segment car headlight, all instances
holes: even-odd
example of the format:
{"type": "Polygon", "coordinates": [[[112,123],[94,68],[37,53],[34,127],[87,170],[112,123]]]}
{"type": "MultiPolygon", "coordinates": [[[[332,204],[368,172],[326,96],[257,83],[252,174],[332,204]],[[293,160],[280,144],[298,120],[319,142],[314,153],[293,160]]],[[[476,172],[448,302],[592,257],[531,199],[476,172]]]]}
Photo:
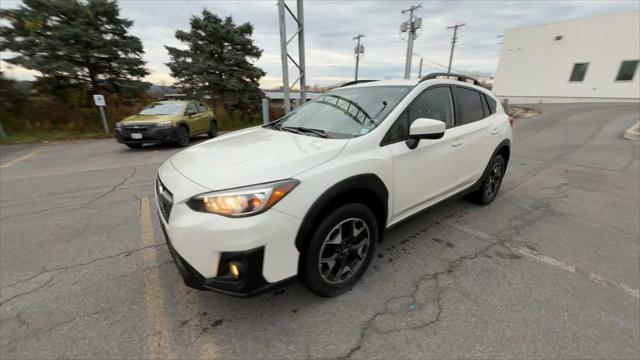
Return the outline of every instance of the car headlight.
{"type": "Polygon", "coordinates": [[[300,181],[293,179],[280,181],[235,189],[212,192],[199,195],[194,197],[187,202],[188,206],[195,211],[211,213],[229,217],[242,217],[255,215],[264,212],[273,206],[284,197],[298,185],[300,181]]]}
{"type": "Polygon", "coordinates": [[[116,130],[117,129],[121,129],[122,127],[122,126],[121,122],[117,122],[115,125],[116,130]]]}
{"type": "Polygon", "coordinates": [[[155,126],[160,127],[168,127],[172,126],[172,122],[170,121],[166,121],[164,122],[156,123],[155,126]]]}

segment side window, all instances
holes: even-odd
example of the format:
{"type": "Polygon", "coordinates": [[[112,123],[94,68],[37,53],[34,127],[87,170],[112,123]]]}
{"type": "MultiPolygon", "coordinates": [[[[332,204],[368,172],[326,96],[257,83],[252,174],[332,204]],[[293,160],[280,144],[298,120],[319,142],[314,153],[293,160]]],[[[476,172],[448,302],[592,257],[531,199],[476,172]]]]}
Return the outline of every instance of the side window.
{"type": "Polygon", "coordinates": [[[427,118],[444,121],[448,128],[455,126],[455,119],[453,103],[453,95],[450,87],[436,87],[438,88],[429,89],[418,96],[402,115],[393,124],[383,139],[382,144],[387,144],[405,140],[408,138],[409,128],[412,123],[418,118],[427,118]]]}
{"type": "Polygon", "coordinates": [[[632,81],[635,73],[638,66],[639,60],[631,60],[629,61],[623,61],[619,69],[616,79],[616,81],[632,81]]]}
{"type": "Polygon", "coordinates": [[[427,118],[444,121],[448,128],[454,127],[454,113],[452,93],[450,87],[438,87],[428,90],[419,96],[409,107],[409,126],[416,118],[427,118]]]}
{"type": "Polygon", "coordinates": [[[491,115],[488,105],[485,98],[484,94],[480,94],[482,107],[483,109],[484,117],[487,117],[491,115]]]}
{"type": "Polygon", "coordinates": [[[209,111],[208,110],[208,109],[207,105],[203,103],[199,103],[198,105],[198,109],[200,113],[205,112],[209,111]]]}
{"type": "Polygon", "coordinates": [[[187,113],[198,113],[198,110],[195,104],[196,103],[190,103],[187,105],[186,112],[187,113]]]}
{"type": "Polygon", "coordinates": [[[485,98],[488,103],[488,104],[490,111],[491,114],[495,114],[496,112],[497,102],[491,96],[485,95],[484,96],[485,98]]]}
{"type": "Polygon", "coordinates": [[[457,99],[459,104],[461,124],[466,124],[480,120],[484,118],[484,114],[481,95],[479,92],[467,88],[457,87],[456,91],[457,93],[457,99]]]}
{"type": "Polygon", "coordinates": [[[404,111],[394,123],[389,130],[383,139],[381,144],[389,144],[393,143],[407,139],[408,135],[408,111],[404,111]]]}
{"type": "Polygon", "coordinates": [[[584,80],[589,63],[575,63],[572,70],[569,82],[581,82],[584,80]]]}

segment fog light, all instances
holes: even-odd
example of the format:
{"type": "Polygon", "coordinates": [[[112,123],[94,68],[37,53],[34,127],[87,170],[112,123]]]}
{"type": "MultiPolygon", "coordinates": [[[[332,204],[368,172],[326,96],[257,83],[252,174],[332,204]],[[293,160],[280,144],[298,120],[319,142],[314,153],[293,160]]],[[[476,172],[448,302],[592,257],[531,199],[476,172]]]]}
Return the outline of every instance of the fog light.
{"type": "Polygon", "coordinates": [[[229,262],[229,271],[235,281],[236,280],[240,277],[239,265],[233,262],[229,262]]]}

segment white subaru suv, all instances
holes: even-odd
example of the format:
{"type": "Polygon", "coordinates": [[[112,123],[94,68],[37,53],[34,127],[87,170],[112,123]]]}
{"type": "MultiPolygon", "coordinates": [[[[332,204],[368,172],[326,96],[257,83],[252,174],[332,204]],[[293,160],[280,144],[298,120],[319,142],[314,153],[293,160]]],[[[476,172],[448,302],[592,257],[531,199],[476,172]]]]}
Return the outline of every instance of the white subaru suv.
{"type": "Polygon", "coordinates": [[[322,296],[333,296],[350,289],[366,270],[386,229],[439,202],[457,195],[466,194],[480,204],[489,204],[496,197],[509,160],[512,135],[511,120],[493,94],[468,77],[454,74],[435,73],[416,80],[362,81],[349,83],[323,94],[270,124],[239,131],[195,145],[173,156],[159,168],[156,189],[160,219],[172,256],[187,286],[203,290],[213,290],[240,296],[253,295],[298,276],[313,293],[322,296]]]}

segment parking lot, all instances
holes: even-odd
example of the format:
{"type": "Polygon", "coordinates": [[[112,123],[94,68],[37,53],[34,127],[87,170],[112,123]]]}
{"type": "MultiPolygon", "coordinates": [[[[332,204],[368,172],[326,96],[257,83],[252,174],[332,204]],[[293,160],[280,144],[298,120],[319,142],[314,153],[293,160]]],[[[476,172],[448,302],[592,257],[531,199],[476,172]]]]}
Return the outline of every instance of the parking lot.
{"type": "Polygon", "coordinates": [[[640,143],[622,139],[622,133],[640,117],[639,104],[560,104],[534,106],[543,112],[540,116],[516,121],[512,156],[499,198],[487,207],[479,207],[462,199],[446,202],[388,231],[370,270],[352,291],[332,299],[315,297],[297,282],[279,291],[244,300],[215,293],[194,291],[184,286],[171,260],[158,223],[153,196],[153,183],[157,167],[180,149],[157,145],[133,151],[111,139],[0,147],[0,358],[286,358],[296,359],[377,358],[640,358],[640,143]]]}

